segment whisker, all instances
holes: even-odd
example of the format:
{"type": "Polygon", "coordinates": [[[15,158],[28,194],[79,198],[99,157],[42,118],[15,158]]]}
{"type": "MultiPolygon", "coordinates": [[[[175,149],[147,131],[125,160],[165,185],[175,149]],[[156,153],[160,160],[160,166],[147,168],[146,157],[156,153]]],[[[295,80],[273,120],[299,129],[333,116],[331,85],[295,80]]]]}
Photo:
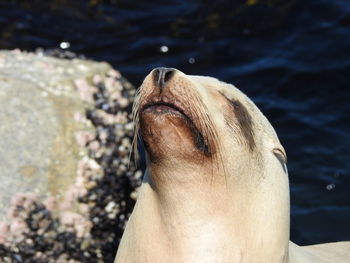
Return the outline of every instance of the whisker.
{"type": "Polygon", "coordinates": [[[132,121],[134,125],[134,133],[132,142],[131,146],[131,150],[129,156],[129,164],[130,162],[132,153],[134,153],[134,162],[136,166],[137,164],[139,159],[138,148],[138,139],[140,135],[139,132],[140,129],[139,124],[139,112],[140,102],[142,98],[142,87],[140,87],[137,91],[135,95],[135,97],[132,112],[132,121]]]}

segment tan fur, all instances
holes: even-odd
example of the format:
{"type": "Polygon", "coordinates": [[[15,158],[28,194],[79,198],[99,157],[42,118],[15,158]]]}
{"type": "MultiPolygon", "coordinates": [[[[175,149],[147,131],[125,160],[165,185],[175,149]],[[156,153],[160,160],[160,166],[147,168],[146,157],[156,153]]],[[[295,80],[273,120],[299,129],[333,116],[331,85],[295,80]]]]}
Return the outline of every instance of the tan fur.
{"type": "Polygon", "coordinates": [[[286,155],[271,125],[251,100],[234,86],[209,77],[189,76],[177,71],[162,90],[155,86],[153,72],[146,77],[139,91],[134,107],[135,134],[134,145],[136,150],[136,137],[141,135],[147,146],[147,168],[136,205],[127,225],[119,247],[115,262],[122,263],[180,263],[247,263],[350,262],[350,243],[334,243],[315,246],[301,247],[289,242],[289,195],[288,176],[285,163],[286,155]],[[156,114],[142,110],[148,101],[165,97],[177,105],[192,121],[194,127],[201,132],[208,149],[207,154],[194,144],[194,131],[180,114],[156,114]],[[235,111],[235,106],[240,107],[240,102],[245,109],[235,111]],[[230,101],[239,101],[234,107],[230,106],[230,101]]]}

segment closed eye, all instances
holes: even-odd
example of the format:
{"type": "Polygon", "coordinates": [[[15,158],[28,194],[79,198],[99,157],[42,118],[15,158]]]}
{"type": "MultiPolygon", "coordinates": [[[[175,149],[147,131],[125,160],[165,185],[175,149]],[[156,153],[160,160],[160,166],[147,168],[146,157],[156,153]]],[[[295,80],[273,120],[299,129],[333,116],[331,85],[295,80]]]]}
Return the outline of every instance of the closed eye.
{"type": "MultiPolygon", "coordinates": [[[[219,91],[219,92],[229,103],[232,108],[233,112],[232,116],[235,116],[235,118],[245,139],[250,150],[253,151],[256,145],[255,144],[252,119],[248,111],[244,105],[238,100],[230,99],[226,97],[223,93],[219,91]]],[[[231,119],[226,120],[229,122],[230,120],[231,119]]]]}

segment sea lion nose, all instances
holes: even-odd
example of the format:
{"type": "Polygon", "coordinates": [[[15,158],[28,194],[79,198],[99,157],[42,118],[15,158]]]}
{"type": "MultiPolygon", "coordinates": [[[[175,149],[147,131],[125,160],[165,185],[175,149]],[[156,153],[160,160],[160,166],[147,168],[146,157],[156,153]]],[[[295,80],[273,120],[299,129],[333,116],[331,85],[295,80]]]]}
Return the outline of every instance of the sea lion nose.
{"type": "Polygon", "coordinates": [[[172,78],[175,72],[175,69],[173,68],[157,67],[159,68],[155,68],[153,72],[153,77],[155,82],[157,86],[161,87],[161,88],[165,86],[168,81],[172,78]]]}

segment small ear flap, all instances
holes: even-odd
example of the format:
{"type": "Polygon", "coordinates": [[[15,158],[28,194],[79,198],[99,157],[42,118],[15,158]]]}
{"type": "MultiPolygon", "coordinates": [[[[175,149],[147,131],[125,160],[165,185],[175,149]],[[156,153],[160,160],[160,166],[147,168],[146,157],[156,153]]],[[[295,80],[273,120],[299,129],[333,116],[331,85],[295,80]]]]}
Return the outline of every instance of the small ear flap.
{"type": "Polygon", "coordinates": [[[287,157],[285,152],[283,148],[275,148],[272,150],[276,157],[282,162],[286,164],[287,164],[287,157]]]}

